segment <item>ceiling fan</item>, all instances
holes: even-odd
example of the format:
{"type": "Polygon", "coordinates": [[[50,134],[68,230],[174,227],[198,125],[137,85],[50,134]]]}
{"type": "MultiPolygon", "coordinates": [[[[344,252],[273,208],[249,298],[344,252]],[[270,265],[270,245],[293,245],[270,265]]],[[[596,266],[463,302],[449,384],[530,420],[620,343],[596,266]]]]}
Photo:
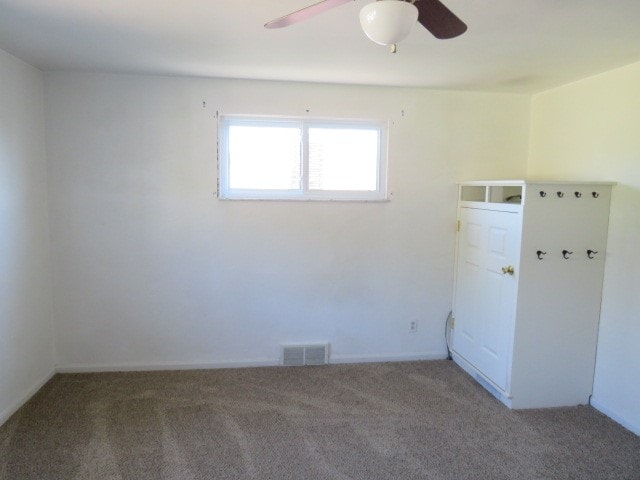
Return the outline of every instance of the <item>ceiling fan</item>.
{"type": "MultiPolygon", "coordinates": [[[[438,39],[448,39],[456,37],[464,33],[467,29],[467,25],[438,0],[379,0],[364,6],[360,13],[360,23],[366,35],[374,42],[385,45],[392,45],[392,52],[395,52],[395,44],[405,38],[409,33],[416,20],[438,39]]],[[[270,29],[285,27],[308,19],[333,8],[355,0],[324,0],[266,23],[265,27],[270,29]]]]}

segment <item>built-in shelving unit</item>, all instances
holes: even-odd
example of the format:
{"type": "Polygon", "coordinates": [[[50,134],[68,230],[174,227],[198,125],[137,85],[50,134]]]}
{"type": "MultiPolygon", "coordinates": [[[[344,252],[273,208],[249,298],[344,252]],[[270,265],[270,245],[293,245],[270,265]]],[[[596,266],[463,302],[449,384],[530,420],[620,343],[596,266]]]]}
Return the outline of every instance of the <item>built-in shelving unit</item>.
{"type": "Polygon", "coordinates": [[[607,236],[609,208],[612,184],[604,182],[534,182],[522,180],[464,182],[459,187],[455,298],[453,307],[452,357],[507,406],[514,408],[552,407],[588,403],[592,387],[607,236]]]}

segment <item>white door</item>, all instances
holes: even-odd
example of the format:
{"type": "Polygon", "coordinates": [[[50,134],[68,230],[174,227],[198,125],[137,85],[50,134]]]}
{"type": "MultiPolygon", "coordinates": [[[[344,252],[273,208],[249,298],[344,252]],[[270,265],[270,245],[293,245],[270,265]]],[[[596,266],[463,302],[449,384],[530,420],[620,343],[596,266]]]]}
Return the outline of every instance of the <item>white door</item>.
{"type": "Polygon", "coordinates": [[[464,208],[460,208],[460,231],[458,237],[458,255],[454,312],[455,324],[453,332],[453,350],[480,371],[497,386],[504,391],[508,390],[507,378],[515,315],[521,224],[520,213],[464,208]]]}

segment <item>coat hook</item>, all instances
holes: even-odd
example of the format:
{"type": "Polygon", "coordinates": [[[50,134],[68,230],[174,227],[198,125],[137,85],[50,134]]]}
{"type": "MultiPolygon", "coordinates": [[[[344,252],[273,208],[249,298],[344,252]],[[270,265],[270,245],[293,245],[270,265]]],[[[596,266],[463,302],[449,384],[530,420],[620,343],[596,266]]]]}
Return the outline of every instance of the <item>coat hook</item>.
{"type": "Polygon", "coordinates": [[[582,193],[577,191],[574,193],[576,198],[581,198],[582,194],[582,193]]]}
{"type": "Polygon", "coordinates": [[[539,260],[543,260],[543,256],[547,254],[548,253],[540,250],[537,250],[536,254],[539,260]]]}
{"type": "Polygon", "coordinates": [[[592,194],[593,198],[597,198],[601,195],[599,193],[594,191],[593,193],[592,191],[592,194]]]}
{"type": "Polygon", "coordinates": [[[547,195],[545,191],[540,191],[539,193],[540,197],[546,197],[546,195],[547,195]]]}
{"type": "Polygon", "coordinates": [[[587,255],[589,259],[593,259],[594,257],[598,252],[599,251],[595,251],[590,249],[588,250],[587,251],[587,255]]]}
{"type": "Polygon", "coordinates": [[[567,250],[563,250],[562,253],[564,259],[569,259],[569,255],[571,255],[574,253],[572,252],[567,250]]]}
{"type": "Polygon", "coordinates": [[[559,191],[558,190],[557,195],[559,198],[563,198],[564,194],[563,192],[559,191]]]}

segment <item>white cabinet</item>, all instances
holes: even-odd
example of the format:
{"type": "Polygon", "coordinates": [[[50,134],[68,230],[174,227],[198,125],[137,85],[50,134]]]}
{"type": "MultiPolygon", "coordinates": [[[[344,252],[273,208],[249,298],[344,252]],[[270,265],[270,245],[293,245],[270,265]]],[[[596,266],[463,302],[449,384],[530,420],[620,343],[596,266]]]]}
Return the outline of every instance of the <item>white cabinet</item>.
{"type": "Polygon", "coordinates": [[[468,182],[460,185],[455,288],[451,345],[453,359],[505,404],[513,409],[588,404],[592,389],[612,183],[589,183],[496,181],[492,182],[468,182]]]}

